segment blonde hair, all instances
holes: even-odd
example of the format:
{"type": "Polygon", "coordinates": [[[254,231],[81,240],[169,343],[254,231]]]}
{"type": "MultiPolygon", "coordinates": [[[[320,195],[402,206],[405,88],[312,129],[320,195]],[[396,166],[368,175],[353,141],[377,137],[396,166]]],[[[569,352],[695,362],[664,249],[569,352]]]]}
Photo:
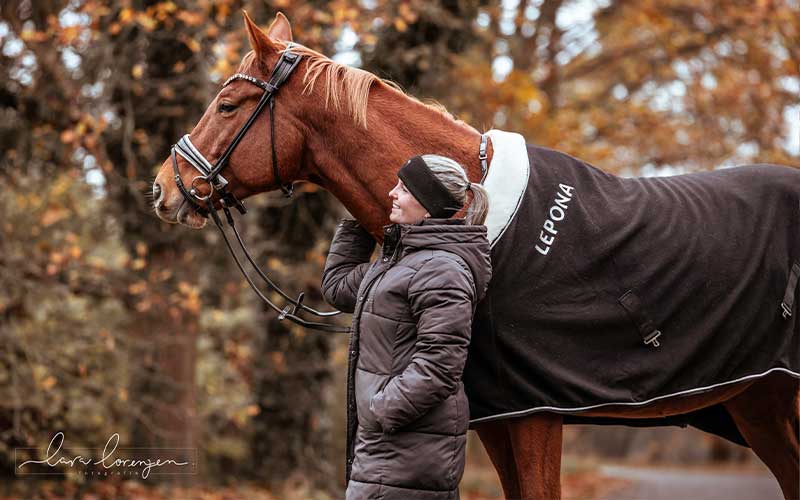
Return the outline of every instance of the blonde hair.
{"type": "Polygon", "coordinates": [[[450,158],[432,154],[427,154],[421,156],[430,169],[462,206],[467,202],[467,190],[472,191],[473,196],[465,218],[467,224],[484,225],[488,212],[488,204],[489,200],[488,193],[482,185],[469,182],[463,167],[457,162],[450,158]]]}

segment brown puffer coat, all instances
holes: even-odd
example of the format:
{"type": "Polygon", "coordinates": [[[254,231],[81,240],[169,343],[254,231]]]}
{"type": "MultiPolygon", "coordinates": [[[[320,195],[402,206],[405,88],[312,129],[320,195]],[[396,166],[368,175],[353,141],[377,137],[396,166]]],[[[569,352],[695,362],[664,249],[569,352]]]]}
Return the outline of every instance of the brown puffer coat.
{"type": "Polygon", "coordinates": [[[322,288],[325,299],[340,310],[353,313],[348,369],[347,499],[456,499],[464,467],[464,453],[469,417],[468,405],[461,379],[466,359],[475,307],[485,293],[491,274],[490,249],[484,225],[466,225],[462,219],[426,219],[416,224],[395,224],[384,226],[384,243],[380,257],[373,263],[368,262],[376,241],[355,220],[346,219],[340,223],[331,245],[323,275],[322,288]]]}

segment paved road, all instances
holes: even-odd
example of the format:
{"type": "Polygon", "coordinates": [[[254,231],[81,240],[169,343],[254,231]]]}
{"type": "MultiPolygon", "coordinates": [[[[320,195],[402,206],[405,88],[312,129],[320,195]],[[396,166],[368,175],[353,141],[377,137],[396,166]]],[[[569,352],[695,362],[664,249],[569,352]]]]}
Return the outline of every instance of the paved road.
{"type": "Polygon", "coordinates": [[[712,471],[704,470],[617,466],[601,466],[599,473],[605,476],[626,479],[632,484],[607,496],[605,500],[781,500],[783,496],[777,483],[771,475],[757,471],[712,471]]]}

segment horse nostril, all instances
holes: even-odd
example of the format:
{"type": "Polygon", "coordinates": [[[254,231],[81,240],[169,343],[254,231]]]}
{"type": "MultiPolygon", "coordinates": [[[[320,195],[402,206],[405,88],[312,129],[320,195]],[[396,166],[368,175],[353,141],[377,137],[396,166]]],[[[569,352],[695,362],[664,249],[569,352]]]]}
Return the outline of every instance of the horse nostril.
{"type": "Polygon", "coordinates": [[[162,193],[162,189],[160,185],[156,182],[153,186],[153,199],[156,201],[157,205],[159,201],[162,193]]]}

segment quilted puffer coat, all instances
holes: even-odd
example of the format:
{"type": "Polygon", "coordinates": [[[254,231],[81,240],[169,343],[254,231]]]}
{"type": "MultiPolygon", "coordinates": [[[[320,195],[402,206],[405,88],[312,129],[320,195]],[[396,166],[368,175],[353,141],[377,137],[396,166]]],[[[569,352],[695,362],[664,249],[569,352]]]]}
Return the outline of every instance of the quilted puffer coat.
{"type": "Polygon", "coordinates": [[[393,224],[384,226],[384,244],[379,259],[369,262],[375,243],[374,238],[355,221],[347,219],[340,223],[331,245],[322,280],[322,289],[325,299],[340,310],[353,313],[348,368],[347,499],[458,499],[458,486],[464,470],[464,454],[469,417],[468,405],[461,379],[470,339],[472,320],[476,305],[485,294],[491,274],[490,249],[484,225],[466,225],[462,219],[427,219],[415,224],[393,224]]]}

